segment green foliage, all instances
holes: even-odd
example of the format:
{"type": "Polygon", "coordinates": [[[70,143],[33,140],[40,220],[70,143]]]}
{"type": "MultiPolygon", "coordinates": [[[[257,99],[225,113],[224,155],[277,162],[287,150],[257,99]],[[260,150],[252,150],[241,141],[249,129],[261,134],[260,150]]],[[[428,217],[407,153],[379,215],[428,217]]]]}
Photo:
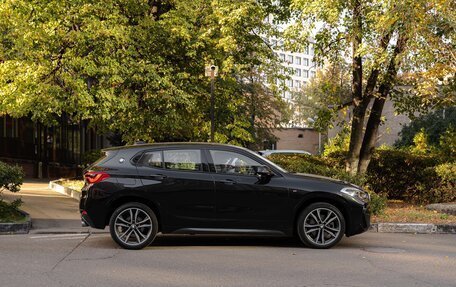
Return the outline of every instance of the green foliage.
{"type": "Polygon", "coordinates": [[[350,102],[350,82],[349,67],[340,59],[339,63],[327,66],[321,69],[317,70],[316,76],[310,79],[299,92],[294,93],[293,97],[296,109],[299,109],[299,114],[297,120],[300,122],[305,122],[314,128],[320,131],[324,131],[332,127],[334,118],[340,115],[340,111],[345,104],[350,102]]]}
{"type": "Polygon", "coordinates": [[[438,149],[442,154],[447,156],[451,158],[456,158],[456,125],[454,126],[450,126],[440,137],[439,145],[438,149]]]}
{"type": "Polygon", "coordinates": [[[349,149],[350,137],[350,130],[348,127],[344,127],[336,136],[328,140],[324,147],[323,156],[328,157],[330,157],[335,154],[347,153],[349,149]]]}
{"type": "Polygon", "coordinates": [[[395,147],[405,147],[412,146],[415,135],[422,131],[426,134],[428,140],[428,144],[437,147],[441,146],[440,141],[441,136],[444,135],[446,141],[451,142],[451,140],[455,141],[455,135],[454,131],[456,127],[456,107],[451,107],[444,110],[437,110],[428,114],[419,117],[412,120],[410,124],[404,126],[401,131],[399,139],[395,143],[395,147]]]}
{"type": "Polygon", "coordinates": [[[387,197],[384,195],[380,195],[374,192],[370,192],[371,202],[370,200],[369,207],[370,213],[374,215],[381,215],[384,211],[387,206],[387,197]]]}
{"type": "Polygon", "coordinates": [[[428,143],[428,138],[423,128],[414,136],[413,141],[414,145],[411,150],[412,150],[412,152],[420,154],[425,154],[430,152],[430,147],[428,143]]]}
{"type": "Polygon", "coordinates": [[[1,197],[1,191],[6,190],[13,192],[18,192],[23,182],[24,174],[22,168],[18,166],[12,166],[2,162],[0,162],[0,222],[6,222],[19,220],[23,217],[18,211],[18,209],[22,203],[22,199],[17,199],[10,203],[4,201],[1,197]]]}
{"type": "Polygon", "coordinates": [[[101,130],[114,131],[123,135],[123,141],[131,143],[139,139],[147,141],[205,141],[209,139],[210,79],[204,76],[204,66],[214,63],[220,67],[215,84],[217,131],[216,137],[218,141],[244,145],[256,140],[257,131],[266,131],[284,120],[280,115],[288,108],[278,95],[277,76],[280,65],[263,39],[277,31],[273,26],[263,21],[274,8],[268,1],[230,1],[226,0],[208,1],[203,0],[187,1],[145,1],[127,0],[123,1],[55,0],[46,1],[4,0],[0,6],[0,114],[8,114],[14,117],[31,116],[33,120],[51,124],[64,114],[71,120],[88,119],[101,130]]]}
{"type": "Polygon", "coordinates": [[[368,170],[368,180],[369,184],[375,192],[387,195],[389,199],[400,199],[421,204],[437,202],[448,202],[456,200],[455,176],[456,172],[455,163],[450,162],[444,163],[443,162],[455,159],[442,156],[438,154],[422,154],[412,153],[405,150],[378,150],[374,155],[368,170]]]}
{"type": "Polygon", "coordinates": [[[24,218],[24,216],[20,213],[19,212],[19,208],[22,204],[22,200],[21,199],[17,199],[12,202],[8,203],[2,200],[0,200],[0,222],[11,222],[18,221],[24,218]]]}
{"type": "Polygon", "coordinates": [[[20,190],[20,186],[22,185],[24,177],[24,173],[21,167],[17,166],[18,165],[12,166],[2,162],[0,162],[0,194],[2,190],[7,190],[13,192],[17,192],[20,190]]]}

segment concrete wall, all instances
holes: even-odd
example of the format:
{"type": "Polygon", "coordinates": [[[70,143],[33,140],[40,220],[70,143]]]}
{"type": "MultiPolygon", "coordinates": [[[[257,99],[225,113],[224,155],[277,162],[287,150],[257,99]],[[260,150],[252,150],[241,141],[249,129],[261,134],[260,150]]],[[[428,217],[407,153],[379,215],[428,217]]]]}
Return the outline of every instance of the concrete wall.
{"type": "Polygon", "coordinates": [[[317,154],[319,147],[319,133],[313,129],[303,128],[285,128],[283,129],[274,131],[274,135],[279,138],[276,144],[276,149],[283,149],[304,150],[309,152],[313,154],[317,154]]]}
{"type": "MultiPolygon", "coordinates": [[[[409,117],[405,115],[395,115],[394,104],[391,100],[387,100],[384,107],[383,111],[382,116],[385,120],[381,125],[379,129],[379,135],[377,139],[377,147],[384,144],[390,146],[394,144],[399,137],[399,133],[404,125],[410,123],[409,117]]],[[[335,127],[335,128],[328,130],[328,138],[333,138],[342,129],[339,127],[335,127]]],[[[345,117],[341,114],[339,119],[344,119],[348,122],[349,114],[345,117]]],[[[364,122],[367,123],[368,116],[364,122]]]]}

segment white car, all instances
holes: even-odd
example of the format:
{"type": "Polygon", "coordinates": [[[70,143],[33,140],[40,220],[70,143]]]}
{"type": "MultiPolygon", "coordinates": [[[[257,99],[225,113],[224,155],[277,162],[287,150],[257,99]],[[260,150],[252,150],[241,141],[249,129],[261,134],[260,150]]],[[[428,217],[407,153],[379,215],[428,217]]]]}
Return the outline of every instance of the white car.
{"type": "Polygon", "coordinates": [[[311,153],[303,150],[265,150],[261,151],[258,151],[258,153],[264,157],[267,157],[274,154],[278,154],[282,155],[285,154],[285,155],[302,154],[311,155],[311,153]]]}

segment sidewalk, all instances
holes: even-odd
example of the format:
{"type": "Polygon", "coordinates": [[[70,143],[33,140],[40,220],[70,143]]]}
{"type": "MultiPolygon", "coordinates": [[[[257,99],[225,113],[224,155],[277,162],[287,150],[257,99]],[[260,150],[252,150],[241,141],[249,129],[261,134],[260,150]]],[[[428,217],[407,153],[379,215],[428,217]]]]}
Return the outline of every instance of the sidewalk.
{"type": "Polygon", "coordinates": [[[17,193],[13,193],[6,191],[3,192],[4,199],[11,201],[17,198],[22,198],[23,202],[21,209],[29,213],[32,219],[32,228],[31,232],[39,233],[44,232],[87,232],[88,228],[82,228],[79,213],[79,201],[53,191],[48,188],[49,180],[37,180],[27,179],[22,186],[21,190],[17,193]]]}

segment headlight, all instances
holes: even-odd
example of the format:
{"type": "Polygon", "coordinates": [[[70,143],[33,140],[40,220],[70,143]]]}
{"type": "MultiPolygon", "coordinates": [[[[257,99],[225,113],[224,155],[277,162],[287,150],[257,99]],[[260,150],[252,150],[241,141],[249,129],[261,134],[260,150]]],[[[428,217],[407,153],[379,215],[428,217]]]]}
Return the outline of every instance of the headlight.
{"type": "Polygon", "coordinates": [[[366,202],[370,201],[370,196],[368,193],[368,192],[352,187],[346,187],[342,189],[341,188],[341,192],[346,194],[350,196],[358,199],[364,202],[366,202]]]}

